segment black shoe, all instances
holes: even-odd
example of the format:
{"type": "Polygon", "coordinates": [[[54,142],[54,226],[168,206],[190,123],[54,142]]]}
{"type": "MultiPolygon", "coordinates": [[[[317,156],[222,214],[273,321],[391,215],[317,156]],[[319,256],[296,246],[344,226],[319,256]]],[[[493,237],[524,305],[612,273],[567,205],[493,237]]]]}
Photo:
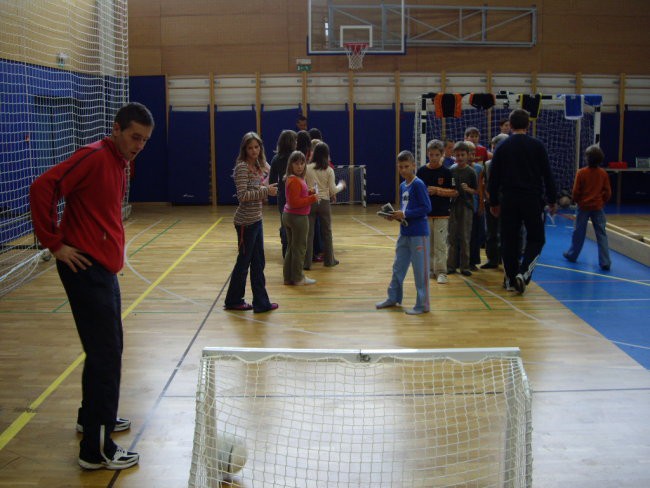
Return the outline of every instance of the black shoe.
{"type": "Polygon", "coordinates": [[[608,265],[604,266],[601,266],[601,269],[604,271],[610,271],[611,267],[608,265]]]}
{"type": "Polygon", "coordinates": [[[488,262],[479,267],[482,269],[494,269],[498,268],[498,264],[488,262]]]}
{"type": "Polygon", "coordinates": [[[575,263],[576,261],[575,259],[571,259],[568,253],[566,252],[564,252],[562,256],[570,262],[575,263]]]}
{"type": "Polygon", "coordinates": [[[522,295],[526,292],[527,283],[522,274],[517,274],[515,280],[514,286],[517,292],[521,295],[522,295]]]}
{"type": "Polygon", "coordinates": [[[461,271],[461,274],[468,277],[472,275],[472,272],[469,270],[466,269],[461,271]]]}
{"type": "Polygon", "coordinates": [[[456,272],[456,269],[448,269],[447,272],[448,275],[453,274],[457,273],[456,272]]]}
{"type": "Polygon", "coordinates": [[[480,269],[475,265],[471,265],[469,269],[471,270],[469,271],[477,271],[480,269]]]}

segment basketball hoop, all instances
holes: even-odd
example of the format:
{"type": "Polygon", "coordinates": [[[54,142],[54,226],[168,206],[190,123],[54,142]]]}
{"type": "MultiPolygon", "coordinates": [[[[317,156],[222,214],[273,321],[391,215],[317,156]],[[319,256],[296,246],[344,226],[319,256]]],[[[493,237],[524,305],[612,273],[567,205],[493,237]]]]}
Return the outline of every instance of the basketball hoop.
{"type": "Polygon", "coordinates": [[[363,59],[369,47],[369,43],[361,42],[349,42],[343,44],[345,51],[349,61],[349,68],[353,70],[359,69],[363,67],[363,59]]]}

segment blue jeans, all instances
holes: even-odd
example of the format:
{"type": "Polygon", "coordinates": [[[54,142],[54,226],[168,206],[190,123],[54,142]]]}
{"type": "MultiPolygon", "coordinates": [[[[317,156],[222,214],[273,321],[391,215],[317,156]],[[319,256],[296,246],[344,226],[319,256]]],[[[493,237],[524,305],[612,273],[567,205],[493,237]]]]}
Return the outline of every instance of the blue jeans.
{"type": "Polygon", "coordinates": [[[429,261],[429,236],[406,236],[400,235],[396,244],[395,259],[393,265],[391,281],[387,292],[389,300],[395,303],[402,303],[403,295],[403,283],[410,264],[412,265],[417,295],[416,302],[414,309],[420,311],[430,312],[429,283],[428,271],[430,266],[429,261]]]}
{"type": "Polygon", "coordinates": [[[588,221],[591,219],[595,233],[598,249],[598,260],[601,268],[607,268],[611,266],[611,262],[609,254],[608,243],[606,232],[606,218],[603,210],[586,210],[578,209],[570,249],[565,253],[567,258],[572,261],[576,261],[582,249],[584,243],[588,221]]]}
{"type": "Polygon", "coordinates": [[[252,304],[255,311],[265,311],[271,309],[271,304],[265,286],[265,278],[264,273],[265,263],[262,220],[247,226],[235,226],[238,238],[238,253],[237,260],[232,272],[225,302],[225,307],[234,307],[244,303],[245,287],[249,269],[250,267],[250,279],[253,296],[252,304]]]}

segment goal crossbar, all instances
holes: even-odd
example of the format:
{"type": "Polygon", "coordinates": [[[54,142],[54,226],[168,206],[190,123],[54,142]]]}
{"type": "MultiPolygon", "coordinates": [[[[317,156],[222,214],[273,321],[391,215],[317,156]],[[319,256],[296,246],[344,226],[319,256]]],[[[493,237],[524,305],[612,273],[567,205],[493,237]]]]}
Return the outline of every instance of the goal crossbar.
{"type": "Polygon", "coordinates": [[[473,362],[489,357],[520,357],[520,349],[516,347],[490,348],[414,349],[308,349],[286,348],[251,348],[229,347],[205,347],[202,353],[203,357],[228,356],[234,356],[246,361],[260,361],[275,356],[286,356],[305,359],[330,358],[335,357],[347,360],[351,362],[357,362],[362,358],[364,363],[375,361],[382,357],[389,357],[415,359],[449,358],[464,362],[473,362]]]}

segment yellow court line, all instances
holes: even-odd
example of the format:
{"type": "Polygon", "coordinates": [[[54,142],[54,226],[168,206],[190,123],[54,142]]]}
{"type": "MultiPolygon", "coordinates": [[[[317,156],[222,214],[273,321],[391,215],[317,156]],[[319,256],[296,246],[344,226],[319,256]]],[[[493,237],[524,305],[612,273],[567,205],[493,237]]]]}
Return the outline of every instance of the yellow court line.
{"type": "MultiPolygon", "coordinates": [[[[43,391],[40,396],[29,405],[25,412],[21,413],[17,419],[0,435],[0,451],[22,430],[36,414],[36,410],[84,360],[86,354],[82,353],[43,391]]],[[[180,264],[195,247],[224,219],[221,217],[209,228],[157,279],[122,313],[122,321],[151,293],[174,268],[180,264]]]]}
{"type": "Polygon", "coordinates": [[[596,276],[629,283],[645,286],[650,286],[650,283],[642,281],[625,278],[618,277],[610,274],[606,274],[586,271],[565,267],[545,264],[537,264],[537,266],[566,271],[569,271],[581,274],[596,276]]]}

